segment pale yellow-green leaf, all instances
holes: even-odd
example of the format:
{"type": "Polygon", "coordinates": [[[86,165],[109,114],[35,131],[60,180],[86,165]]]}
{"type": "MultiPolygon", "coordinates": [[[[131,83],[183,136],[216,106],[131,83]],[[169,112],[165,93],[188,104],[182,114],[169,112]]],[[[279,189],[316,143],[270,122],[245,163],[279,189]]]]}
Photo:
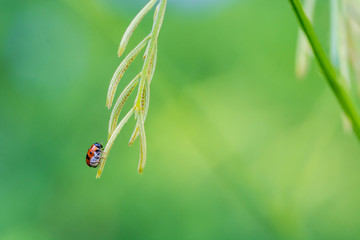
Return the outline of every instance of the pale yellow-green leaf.
{"type": "Polygon", "coordinates": [[[120,132],[122,128],[129,119],[134,112],[134,108],[131,108],[131,109],[120,122],[112,134],[106,145],[102,154],[102,159],[97,173],[96,178],[100,178],[101,175],[103,171],[108,155],[116,138],[120,132]]]}
{"type": "Polygon", "coordinates": [[[125,72],[129,66],[134,60],[145,46],[151,36],[151,34],[150,34],[132,50],[122,62],[117,69],[114,74],[111,80],[108,91],[106,105],[110,110],[110,106],[111,107],[116,90],[117,86],[125,72]]]}
{"type": "Polygon", "coordinates": [[[136,86],[138,82],[141,75],[142,74],[139,74],[128,84],[120,95],[118,99],[115,104],[110,117],[108,133],[108,138],[110,138],[111,134],[112,134],[116,127],[117,122],[122,109],[125,103],[132,92],[136,86]]]}
{"type": "Polygon", "coordinates": [[[157,1],[158,0],[152,0],[147,4],[146,4],[144,8],[140,11],[132,21],[126,30],[120,43],[118,51],[118,56],[120,57],[125,50],[128,43],[133,33],[141,21],[144,17],[151,9],[157,1]]]}

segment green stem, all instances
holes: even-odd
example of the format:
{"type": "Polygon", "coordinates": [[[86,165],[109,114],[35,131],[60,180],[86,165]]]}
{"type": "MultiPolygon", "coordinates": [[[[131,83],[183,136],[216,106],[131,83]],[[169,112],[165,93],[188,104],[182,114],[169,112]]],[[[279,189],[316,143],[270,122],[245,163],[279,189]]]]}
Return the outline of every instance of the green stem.
{"type": "Polygon", "coordinates": [[[135,111],[139,111],[142,93],[144,90],[146,80],[147,82],[148,76],[148,70],[151,63],[151,57],[154,50],[156,46],[157,41],[160,29],[161,28],[167,2],[167,0],[160,0],[159,4],[159,8],[157,12],[157,15],[155,19],[154,25],[149,43],[148,50],[143,67],[142,74],[140,81],[138,94],[137,97],[136,107],[135,111]]]}
{"type": "Polygon", "coordinates": [[[305,14],[301,4],[299,0],[289,0],[289,4],[290,3],[303,30],[307,37],[318,62],[323,72],[328,83],[345,113],[349,118],[352,124],[354,132],[360,141],[360,119],[356,109],[347,90],[342,86],[338,80],[336,72],[334,68],[331,64],[326,55],[319,41],[311,24],[309,20],[305,14]]]}

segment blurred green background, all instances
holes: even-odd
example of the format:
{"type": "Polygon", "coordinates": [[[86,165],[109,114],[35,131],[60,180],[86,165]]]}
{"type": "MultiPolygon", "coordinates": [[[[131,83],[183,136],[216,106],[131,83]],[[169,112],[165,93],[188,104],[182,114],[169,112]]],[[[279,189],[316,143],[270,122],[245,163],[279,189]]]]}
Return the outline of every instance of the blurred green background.
{"type": "MultiPolygon", "coordinates": [[[[116,57],[118,44],[129,22],[146,2],[145,0],[34,0],[30,1],[0,0],[0,142],[2,147],[0,173],[0,240],[35,239],[304,239],[360,239],[360,146],[354,135],[344,133],[338,105],[314,62],[309,75],[304,81],[297,81],[294,75],[294,59],[298,26],[292,11],[287,1],[256,0],[252,1],[170,1],[159,41],[159,53],[156,73],[152,83],[150,109],[146,124],[148,149],[146,169],[141,177],[137,172],[139,142],[129,148],[127,143],[135,124],[133,119],[127,124],[114,144],[101,179],[95,179],[96,171],[85,165],[85,154],[91,143],[105,141],[110,113],[104,106],[109,81],[121,60],[116,57]]],[[[316,13],[316,29],[324,46],[328,48],[328,1],[320,1],[316,13]]],[[[140,25],[131,41],[132,47],[151,30],[151,13],[140,25]]],[[[142,62],[138,60],[128,71],[121,83],[122,88],[140,69],[142,62]]]]}

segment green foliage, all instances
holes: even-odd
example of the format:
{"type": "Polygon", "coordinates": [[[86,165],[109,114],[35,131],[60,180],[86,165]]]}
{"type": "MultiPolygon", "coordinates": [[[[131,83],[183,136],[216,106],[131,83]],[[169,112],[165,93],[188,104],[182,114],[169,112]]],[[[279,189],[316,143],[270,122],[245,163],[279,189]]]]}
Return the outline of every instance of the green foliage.
{"type": "Polygon", "coordinates": [[[150,99],[150,84],[155,72],[157,57],[157,45],[158,39],[165,13],[167,0],[150,0],[146,6],[137,14],[128,27],[123,36],[118,51],[119,58],[125,50],[132,35],[139,24],[146,14],[150,11],[154,4],[158,2],[153,19],[153,26],[150,34],[141,41],[123,60],[115,72],[111,80],[106,101],[106,105],[110,110],[116,91],[117,87],[126,70],[139,54],[144,47],[147,46],[144,56],[144,63],[141,71],[125,88],[120,95],[113,109],[109,122],[108,141],[101,156],[101,161],[99,169],[95,178],[100,178],[103,171],[106,160],[114,142],[121,129],[129,119],[134,112],[137,123],[129,142],[131,146],[140,134],[140,158],[138,168],[138,172],[142,175],[146,161],[146,149],[145,120],[148,112],[150,99]],[[116,128],[116,126],[121,110],[137,83],[138,78],[139,82],[138,93],[133,107],[120,122],[116,128]]]}
{"type": "MultiPolygon", "coordinates": [[[[317,68],[312,68],[306,81],[299,83],[294,76],[294,58],[298,24],[287,1],[235,1],[230,5],[194,13],[173,8],[170,0],[159,41],[158,63],[151,89],[151,106],[145,126],[147,131],[148,157],[147,169],[142,176],[136,175],[138,149],[126,146],[136,124],[127,123],[115,142],[104,174],[99,182],[94,177],[95,171],[85,165],[86,150],[92,143],[107,139],[107,129],[110,113],[104,106],[108,82],[119,63],[116,54],[118,42],[138,9],[126,8],[126,1],[120,1],[118,10],[102,1],[74,0],[54,1],[37,0],[29,2],[6,1],[0,8],[0,74],[1,122],[0,141],[2,146],[0,188],[0,239],[182,239],[359,239],[360,203],[360,151],[358,143],[353,136],[344,135],[339,114],[340,108],[317,68]]],[[[132,37],[130,50],[148,34],[152,16],[147,15],[132,37]]],[[[329,17],[327,12],[319,11],[316,17],[316,29],[322,43],[328,39],[326,28],[329,17]]],[[[142,68],[142,61],[132,63],[118,88],[123,89],[142,68]]],[[[319,1],[319,9],[326,9],[327,1],[319,1]]],[[[125,105],[122,111],[126,113],[132,106],[125,105]]],[[[134,95],[127,101],[134,101],[134,95]]]]}

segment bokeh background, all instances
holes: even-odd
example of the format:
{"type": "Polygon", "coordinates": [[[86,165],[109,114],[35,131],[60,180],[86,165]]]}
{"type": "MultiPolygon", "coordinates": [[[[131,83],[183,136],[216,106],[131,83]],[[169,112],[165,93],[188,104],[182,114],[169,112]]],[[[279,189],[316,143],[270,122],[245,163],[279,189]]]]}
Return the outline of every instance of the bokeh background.
{"type": "MultiPolygon", "coordinates": [[[[315,63],[305,81],[298,81],[294,75],[294,61],[298,24],[287,1],[250,0],[218,1],[169,0],[168,8],[159,41],[159,53],[156,73],[152,83],[150,109],[146,124],[148,148],[148,160],[143,176],[137,173],[139,142],[129,148],[127,143],[135,124],[133,119],[127,124],[114,144],[101,179],[95,179],[96,171],[85,165],[85,153],[92,143],[106,140],[110,112],[104,107],[109,80],[121,60],[116,57],[118,44],[127,25],[147,0],[34,0],[30,1],[0,0],[0,147],[0,240],[37,239],[338,239],[360,239],[360,146],[354,135],[344,133],[338,105],[315,63]]],[[[328,48],[328,1],[319,1],[316,13],[316,29],[324,46],[328,48]]],[[[130,41],[133,47],[150,31],[152,14],[148,14],[130,41]]],[[[139,70],[142,62],[138,60],[128,71],[121,83],[123,87],[139,70]]]]}

